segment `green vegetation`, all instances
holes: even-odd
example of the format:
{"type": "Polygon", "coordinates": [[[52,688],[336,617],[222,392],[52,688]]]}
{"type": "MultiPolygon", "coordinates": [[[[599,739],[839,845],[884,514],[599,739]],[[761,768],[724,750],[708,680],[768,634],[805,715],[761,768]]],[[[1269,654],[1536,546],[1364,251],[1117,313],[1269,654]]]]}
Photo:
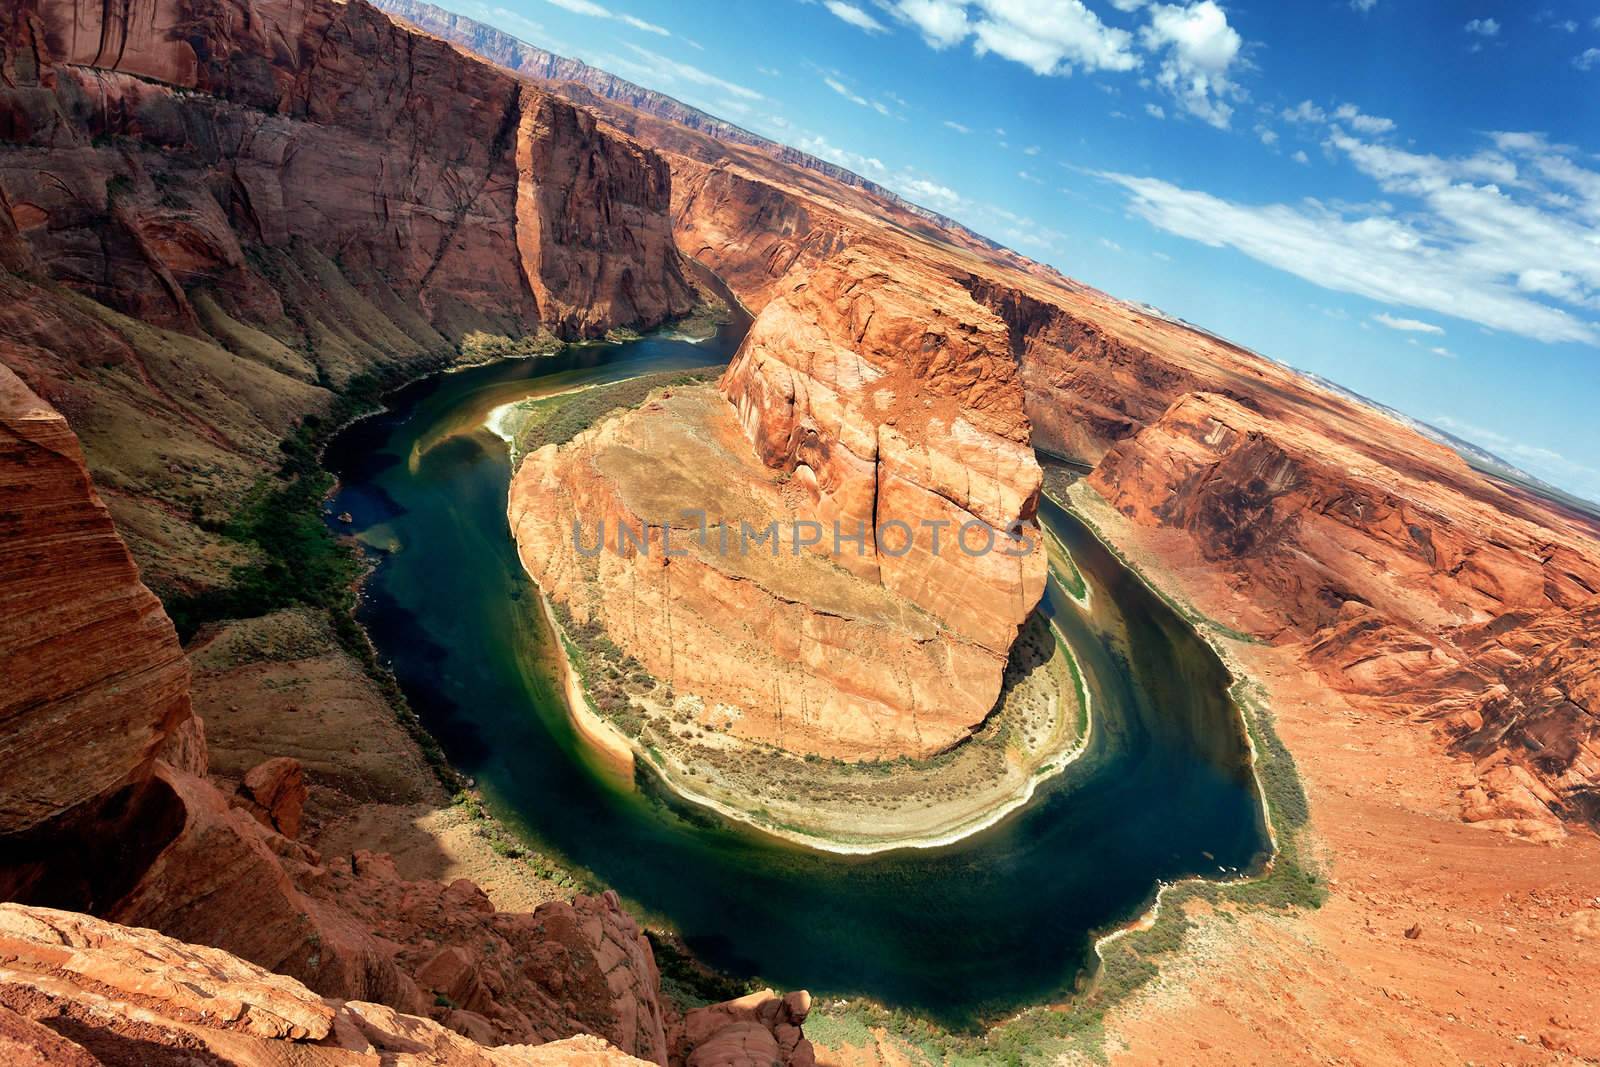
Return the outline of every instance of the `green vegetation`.
{"type": "Polygon", "coordinates": [[[350,421],[380,408],[382,396],[402,381],[445,365],[440,357],[419,368],[413,364],[388,367],[358,375],[336,399],[326,415],[307,415],[293,433],[279,444],[284,456],[276,473],[260,478],[237,510],[222,523],[209,521],[196,503],[193,518],[201,526],[254,549],[257,561],[234,569],[229,586],[170,597],[165,606],[185,643],[202,624],[223,619],[255,617],[297,604],[344,610],[353,605],[352,585],[362,570],[353,549],[339,542],[323,521],[322,506],[335,481],[320,465],[320,452],[330,437],[350,421]]]}
{"type": "Polygon", "coordinates": [[[502,858],[522,861],[538,877],[560,888],[580,892],[598,893],[604,889],[592,875],[563,866],[538,850],[529,848],[522,835],[511,831],[491,814],[477,794],[464,789],[455,794],[451,804],[461,810],[474,822],[474,833],[485,840],[493,852],[502,858]]]}
{"type": "Polygon", "coordinates": [[[1082,602],[1088,591],[1087,584],[1066,546],[1052,533],[1047,529],[1041,529],[1046,541],[1047,558],[1051,566],[1050,573],[1074,601],[1082,602]],[[1061,568],[1058,564],[1064,564],[1065,571],[1061,568]]]}
{"type": "Polygon", "coordinates": [[[552,335],[542,332],[532,337],[514,338],[479,330],[467,333],[460,342],[461,355],[469,362],[488,362],[501,359],[534,357],[551,354],[561,350],[563,343],[552,335]]]}
{"type": "Polygon", "coordinates": [[[446,788],[459,788],[461,780],[409,705],[393,675],[381,663],[354,615],[356,583],[363,566],[354,549],[338,540],[323,521],[322,506],[335,481],[320,465],[321,450],[334,433],[354,419],[381,408],[383,395],[403,382],[447,365],[449,356],[436,356],[419,363],[392,364],[358,375],[334,401],[327,413],[307,415],[293,433],[279,444],[284,457],[276,473],[260,478],[237,510],[221,524],[207,520],[197,505],[193,516],[197,524],[251,548],[256,561],[233,568],[229,585],[197,592],[169,594],[164,606],[186,644],[203,625],[223,620],[259,617],[290,606],[305,605],[325,611],[340,646],[365,668],[446,788]]]}
{"type": "Polygon", "coordinates": [[[552,611],[558,623],[565,654],[581,682],[583,690],[593,710],[614,724],[629,738],[637,739],[644,733],[645,719],[634,698],[660,694],[670,701],[670,690],[648,673],[637,659],[624,653],[606,634],[602,626],[594,618],[579,624],[564,604],[551,602],[552,611]]]}
{"type": "Polygon", "coordinates": [[[680,387],[714,378],[722,372],[722,366],[709,366],[683,371],[658,372],[575,392],[527,401],[518,406],[519,419],[516,428],[515,456],[522,457],[549,444],[563,445],[614,411],[639,406],[655,389],[680,387]]]}

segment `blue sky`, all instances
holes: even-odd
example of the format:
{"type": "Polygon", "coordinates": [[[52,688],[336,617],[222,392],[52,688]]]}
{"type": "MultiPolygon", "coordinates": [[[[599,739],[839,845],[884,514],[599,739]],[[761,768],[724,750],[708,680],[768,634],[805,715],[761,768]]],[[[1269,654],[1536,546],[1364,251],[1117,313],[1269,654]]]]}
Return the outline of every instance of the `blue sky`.
{"type": "Polygon", "coordinates": [[[1550,482],[1600,500],[1600,119],[1600,5],[1359,0],[1150,3],[1145,0],[762,0],[724,3],[639,0],[441,0],[447,6],[842,164],[1114,295],[1147,302],[1475,441],[1550,482]]]}

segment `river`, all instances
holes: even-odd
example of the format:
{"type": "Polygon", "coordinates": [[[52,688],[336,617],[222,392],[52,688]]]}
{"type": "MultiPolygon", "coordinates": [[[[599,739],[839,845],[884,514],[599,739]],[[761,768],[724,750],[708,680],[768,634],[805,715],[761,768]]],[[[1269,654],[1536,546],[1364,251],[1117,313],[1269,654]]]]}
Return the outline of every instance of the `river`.
{"type": "Polygon", "coordinates": [[[1136,916],[1159,883],[1197,874],[1224,877],[1260,862],[1268,845],[1242,727],[1226,693],[1227,674],[1208,646],[1070,516],[1046,500],[1040,516],[1070,550],[1091,591],[1084,607],[1053,581],[1043,605],[1079,659],[1097,716],[1089,750],[1067,772],[1043,785],[1031,803],[989,830],[947,847],[857,857],[813,852],[661,799],[659,790],[628,789],[592,762],[566,719],[535,591],[518,564],[505,519],[510,469],[505,443],[480,427],[490,408],[525,396],[655,371],[727,361],[736,347],[747,319],[699,345],[660,334],[629,343],[570,347],[556,356],[511,361],[430,377],[393,394],[387,411],[348,428],[329,448],[324,461],[342,482],[328,521],[367,545],[376,563],[357,614],[453,765],[474,778],[493,811],[544,848],[617,890],[645,917],[677,930],[696,954],[719,969],[822,995],[861,995],[963,1026],[1069,990],[1090,958],[1093,932],[1136,916]]]}

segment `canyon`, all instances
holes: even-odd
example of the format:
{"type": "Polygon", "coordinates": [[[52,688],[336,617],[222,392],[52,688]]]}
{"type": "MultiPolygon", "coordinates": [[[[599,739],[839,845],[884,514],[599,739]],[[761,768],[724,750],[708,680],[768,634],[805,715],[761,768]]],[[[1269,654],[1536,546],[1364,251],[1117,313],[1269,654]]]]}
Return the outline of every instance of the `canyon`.
{"type": "MultiPolygon", "coordinates": [[[[1044,589],[1043,559],[884,553],[874,540],[836,566],[808,553],[754,576],[712,555],[579,557],[569,522],[578,511],[633,526],[708,496],[728,519],[978,519],[1035,536],[1040,492],[1062,501],[1179,608],[1263,699],[1303,778],[1327,902],[1319,910],[1189,906],[1185,946],[1156,953],[1160,974],[1105,1016],[1108,1054],[1132,1062],[1272,1062],[1316,1056],[1384,1062],[1598,1058],[1593,941],[1600,933],[1600,658],[1589,635],[1600,613],[1600,530],[1591,518],[1491,478],[1396,418],[1227,341],[1076,283],[868,183],[660,96],[411,0],[386,3],[409,27],[356,0],[22,1],[0,19],[0,629],[0,757],[0,1048],[44,1062],[109,1062],[158,1048],[246,1063],[810,1063],[806,995],[763,993],[683,1012],[664,993],[654,948],[614,893],[576,893],[491,855],[358,655],[337,641],[330,605],[299,602],[204,624],[185,649],[156,597],[202,603],[260,561],[260,547],[226,535],[226,519],[269,487],[301,420],[327,417],[351,386],[668,323],[702,301],[685,256],[717,273],[756,321],[718,383],[679,388],[522,460],[509,508],[523,565],[578,624],[593,621],[660,679],[730,709],[740,740],[851,760],[934,755],[955,746],[992,712],[1012,645],[1044,589]],[[1070,487],[1043,478],[1033,450],[1089,470],[1070,487]],[[637,457],[666,440],[686,461],[663,477],[637,457]],[[667,613],[665,634],[628,621],[667,613]]],[[[818,1051],[826,1062],[900,1062],[908,1046],[881,1027],[818,1051]]]]}
{"type": "Polygon", "coordinates": [[[208,634],[195,668],[144,578],[168,596],[222,592],[257,560],[218,520],[270,486],[283,439],[361,377],[657,325],[698,303],[669,232],[669,174],[659,157],[562,101],[398,26],[363,3],[148,5],[126,12],[49,1],[9,7],[3,22],[3,306],[4,550],[5,775],[0,880],[11,902],[4,968],[5,1034],[46,1058],[217,1055],[234,1062],[379,1062],[568,1062],[568,1052],[500,1053],[586,1033],[573,1052],[595,1062],[728,1062],[729,1048],[762,1061],[808,1062],[803,999],[758,998],[687,1015],[662,997],[651,945],[614,895],[561,895],[524,910],[499,910],[473,881],[403,877],[393,857],[356,846],[327,856],[301,838],[408,800],[445,807],[424,756],[360,666],[332,640],[285,660],[270,644],[288,626],[325,627],[313,605],[208,634]],[[421,775],[395,782],[344,740],[344,755],[285,725],[282,687],[263,687],[258,671],[274,660],[294,685],[342,685],[328,728],[374,735],[421,775]],[[184,1000],[159,967],[209,971],[217,984],[184,1000]],[[276,745],[316,752],[311,775],[276,745]]]}

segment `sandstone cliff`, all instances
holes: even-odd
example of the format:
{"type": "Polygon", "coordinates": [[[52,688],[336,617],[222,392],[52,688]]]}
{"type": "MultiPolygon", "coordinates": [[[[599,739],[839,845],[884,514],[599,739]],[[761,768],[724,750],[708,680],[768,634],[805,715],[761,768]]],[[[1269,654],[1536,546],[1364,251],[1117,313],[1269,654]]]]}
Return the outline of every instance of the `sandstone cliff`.
{"type": "Polygon", "coordinates": [[[708,166],[686,157],[674,156],[674,214],[676,238],[684,252],[714,269],[752,312],[758,313],[785,290],[791,271],[798,277],[848,247],[864,228],[821,205],[804,200],[726,163],[708,166]]]}
{"type": "Polygon", "coordinates": [[[122,7],[69,0],[25,0],[0,14],[0,359],[72,421],[117,524],[160,593],[217,586],[244,557],[191,513],[220,520],[281,457],[277,447],[302,417],[326,409],[335,391],[378,369],[511,351],[532,333],[592,338],[616,327],[651,327],[694,303],[669,231],[670,176],[659,158],[574,107],[440,41],[397,26],[365,3],[142,0],[122,7]]]}
{"type": "MultiPolygon", "coordinates": [[[[725,145],[749,147],[784,164],[787,169],[813,173],[833,184],[860,190],[920,222],[933,233],[956,234],[973,244],[998,252],[1004,251],[994,242],[946,216],[902,198],[881,185],[832,162],[761,136],[663,94],[640,86],[582,62],[541,49],[490,26],[420,0],[377,0],[375,6],[424,30],[463,47],[507,69],[546,84],[552,92],[604,113],[613,124],[663,150],[680,146],[682,132],[694,133],[725,145]],[[651,120],[641,129],[640,119],[651,120]]],[[[703,160],[721,154],[714,150],[700,155],[703,160]]]]}
{"type": "Polygon", "coordinates": [[[290,1062],[314,1067],[445,1064],[461,1067],[542,1067],[546,1065],[636,1065],[645,1063],[596,1038],[576,1037],[541,1046],[513,1045],[489,1048],[429,1020],[374,1003],[321,997],[295,980],[269,972],[216,949],[183,943],[150,930],[127,928],[73,913],[3,904],[0,911],[0,1047],[12,1065],[54,1064],[93,1067],[98,1064],[206,1062],[262,1067],[290,1062]]]}
{"type": "MultiPolygon", "coordinates": [[[[962,551],[960,528],[974,521],[1000,531],[1034,532],[1040,478],[1007,328],[932,263],[860,249],[831,259],[760,314],[721,382],[762,462],[795,478],[824,525],[881,530],[898,521],[914,530],[910,552],[870,539],[864,559],[846,555],[839,561],[939,619],[947,629],[1003,660],[1020,624],[1042,595],[1045,567],[1042,552],[962,551]],[[944,523],[951,536],[936,548],[923,532],[928,523],[944,523]]],[[[991,699],[997,687],[973,696],[973,705],[991,699]]]]}
{"type": "MultiPolygon", "coordinates": [[[[370,1057],[374,1047],[445,1057],[438,1062],[549,1062],[499,1059],[479,1046],[537,1044],[585,1033],[664,1066],[684,1038],[676,1013],[659,995],[660,978],[649,943],[612,894],[546,904],[529,913],[499,912],[475,884],[403,880],[387,855],[326,856],[294,839],[306,793],[297,763],[272,759],[246,774],[232,799],[207,780],[204,737],[189,711],[188,672],[171,625],[139,578],[97,497],[75,440],[60,416],[0,367],[0,499],[7,524],[0,567],[7,610],[0,618],[0,733],[9,772],[0,778],[0,891],[10,901],[82,911],[216,948],[194,949],[78,916],[8,910],[0,929],[0,1037],[54,1055],[51,1039],[13,1020],[13,1013],[56,1025],[58,1035],[116,1042],[101,1032],[168,1037],[195,1048],[226,1037],[190,1029],[215,1025],[259,1038],[320,1041],[334,1031],[335,1010],[311,995],[371,1003],[348,1010],[385,1019],[357,1050],[370,1057]],[[171,969],[206,973],[232,988],[203,992],[184,982],[172,1004],[171,969]],[[271,977],[240,959],[289,978],[271,977]]],[[[796,1010],[764,1016],[786,1063],[805,1063],[796,1010]]],[[[693,1030],[705,1044],[721,1029],[749,1021],[735,1010],[717,1026],[693,1030]]]]}
{"type": "Polygon", "coordinates": [[[570,336],[595,336],[618,324],[649,326],[691,307],[692,297],[660,216],[669,197],[666,170],[651,153],[606,132],[568,105],[437,40],[400,28],[364,3],[209,0],[191,4],[146,0],[120,10],[82,0],[29,0],[13,7],[0,27],[14,76],[0,100],[6,138],[17,145],[0,174],[10,212],[37,259],[56,278],[144,321],[193,328],[200,320],[189,294],[198,287],[214,288],[228,310],[258,322],[278,315],[271,277],[245,251],[307,241],[365,279],[366,289],[422,308],[430,322],[454,337],[476,321],[522,332],[542,324],[570,336]]]}
{"type": "Polygon", "coordinates": [[[0,616],[5,622],[0,641],[5,713],[0,718],[0,836],[33,832],[61,814],[123,787],[155,761],[164,742],[190,720],[189,669],[161,606],[145,587],[90,481],[78,443],[62,417],[25,387],[10,370],[0,365],[0,616]]]}
{"type": "Polygon", "coordinates": [[[1354,407],[1336,432],[1269,416],[1214,393],[1192,393],[1175,402],[1159,419],[1110,449],[1087,484],[1135,523],[1185,535],[1168,550],[1194,556],[1233,590],[1226,614],[1252,631],[1296,651],[1335,688],[1416,720],[1437,723],[1457,749],[1476,757],[1476,776],[1464,790],[1464,816],[1487,825],[1539,837],[1561,833],[1551,816],[1596,820],[1600,769],[1600,720],[1594,710],[1593,685],[1599,663],[1581,636],[1600,605],[1600,559],[1585,528],[1552,510],[1542,515],[1469,469],[1455,453],[1413,434],[1401,445],[1384,416],[1354,407]]]}

